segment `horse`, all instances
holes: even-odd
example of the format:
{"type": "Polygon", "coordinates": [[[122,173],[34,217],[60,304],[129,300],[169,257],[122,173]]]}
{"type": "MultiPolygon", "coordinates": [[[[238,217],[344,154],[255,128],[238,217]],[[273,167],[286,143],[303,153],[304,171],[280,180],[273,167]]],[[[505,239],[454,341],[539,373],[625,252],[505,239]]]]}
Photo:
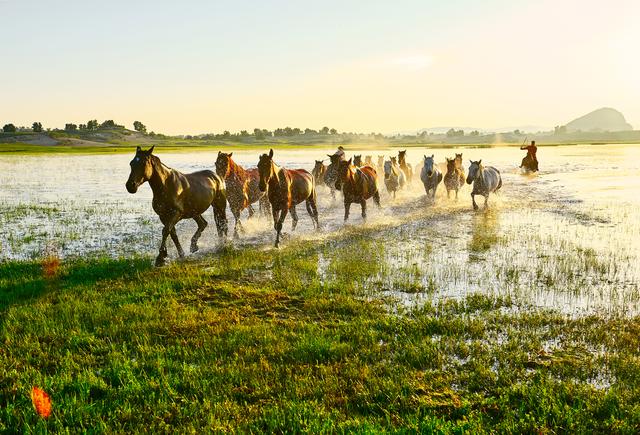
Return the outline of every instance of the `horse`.
{"type": "Polygon", "coordinates": [[[268,198],[271,205],[276,234],[275,247],[279,247],[282,226],[288,212],[291,211],[292,221],[292,231],[296,228],[298,220],[296,205],[305,201],[307,210],[312,219],[315,230],[319,229],[315,184],[313,176],[306,169],[297,169],[289,170],[278,166],[273,160],[274,153],[272,148],[268,154],[264,154],[259,157],[258,168],[260,180],[259,187],[262,192],[267,192],[268,198]]]}
{"type": "Polygon", "coordinates": [[[367,155],[366,157],[365,155],[365,160],[364,164],[375,168],[373,162],[372,157],[371,155],[367,155]]]}
{"type": "Polygon", "coordinates": [[[529,154],[527,154],[523,159],[520,167],[526,172],[534,172],[538,171],[538,162],[529,154]]]}
{"type": "Polygon", "coordinates": [[[463,161],[462,158],[462,153],[457,154],[456,152],[455,157],[453,160],[455,161],[455,166],[457,169],[461,170],[464,175],[463,161]]]}
{"type": "Polygon", "coordinates": [[[496,168],[489,166],[485,167],[481,164],[481,160],[474,162],[470,160],[470,166],[468,171],[468,175],[466,180],[467,184],[473,184],[473,188],[471,194],[473,206],[474,210],[478,210],[478,206],[475,201],[475,195],[481,195],[485,197],[484,205],[485,209],[488,207],[488,197],[491,192],[495,192],[502,187],[502,181],[500,173],[496,168]]]}
{"type": "Polygon", "coordinates": [[[317,186],[325,184],[325,175],[327,170],[327,166],[325,165],[323,160],[315,160],[315,164],[312,173],[313,178],[316,185],[317,186]]]}
{"type": "Polygon", "coordinates": [[[214,217],[219,237],[226,237],[227,231],[226,204],[227,200],[224,180],[212,171],[206,170],[185,174],[164,165],[157,156],[152,154],[154,146],[145,151],[138,146],[134,157],[130,163],[131,171],[125,187],[129,193],[134,194],[144,182],[148,181],[153,193],[152,206],[163,224],[162,239],[158,255],[155,262],[156,266],[162,266],[167,256],[166,238],[170,235],[180,258],[184,258],[184,252],[179,241],[175,228],[176,223],[184,219],[195,219],[198,228],[191,240],[191,253],[196,252],[198,248],[197,241],[208,224],[202,215],[211,205],[213,209],[214,217]]]}
{"type": "Polygon", "coordinates": [[[246,170],[232,159],[232,153],[225,153],[219,152],[215,165],[217,175],[223,178],[225,181],[229,206],[235,220],[234,231],[234,237],[238,237],[238,229],[243,230],[240,218],[241,211],[248,208],[249,218],[255,214],[251,204],[259,201],[260,212],[265,213],[268,211],[268,200],[265,194],[259,190],[258,186],[259,180],[258,170],[256,168],[246,170]]]}
{"type": "Polygon", "coordinates": [[[378,161],[376,166],[375,167],[377,172],[379,176],[379,178],[383,178],[384,176],[384,168],[385,156],[378,155],[377,157],[378,161]]]}
{"type": "Polygon", "coordinates": [[[393,192],[393,196],[395,200],[397,190],[403,189],[406,183],[406,179],[403,171],[399,167],[398,165],[389,160],[384,163],[384,180],[386,188],[389,193],[393,192]]]}
{"type": "Polygon", "coordinates": [[[344,199],[344,205],[345,209],[344,220],[346,222],[349,216],[350,207],[352,203],[360,203],[362,211],[362,216],[366,221],[366,201],[371,197],[379,208],[380,206],[380,197],[377,184],[377,175],[376,171],[373,167],[367,166],[359,168],[352,164],[352,158],[347,161],[340,161],[338,169],[338,178],[336,181],[336,189],[342,190],[344,199]]]}
{"type": "Polygon", "coordinates": [[[353,160],[353,164],[358,167],[362,167],[363,166],[362,161],[362,155],[354,155],[353,160]]]}
{"type": "Polygon", "coordinates": [[[451,190],[455,190],[456,196],[456,201],[458,198],[458,193],[459,189],[463,186],[465,182],[465,178],[464,174],[456,165],[456,158],[452,159],[446,158],[447,164],[447,171],[444,177],[444,184],[447,191],[447,198],[449,198],[451,190]]]}
{"type": "Polygon", "coordinates": [[[422,182],[424,186],[426,195],[429,196],[431,191],[431,198],[435,200],[436,191],[439,183],[442,181],[443,177],[442,173],[438,167],[434,163],[434,155],[430,156],[432,157],[423,156],[423,165],[420,177],[422,182]]]}
{"type": "Polygon", "coordinates": [[[333,199],[335,200],[335,193],[336,189],[335,184],[338,177],[338,167],[340,162],[345,160],[344,152],[340,153],[336,153],[332,155],[328,154],[326,155],[330,158],[330,162],[325,173],[324,178],[324,182],[330,189],[331,194],[333,199]]]}
{"type": "Polygon", "coordinates": [[[402,151],[399,151],[398,156],[398,161],[400,168],[404,173],[406,178],[409,183],[412,182],[413,172],[411,165],[406,162],[406,150],[402,151]]]}

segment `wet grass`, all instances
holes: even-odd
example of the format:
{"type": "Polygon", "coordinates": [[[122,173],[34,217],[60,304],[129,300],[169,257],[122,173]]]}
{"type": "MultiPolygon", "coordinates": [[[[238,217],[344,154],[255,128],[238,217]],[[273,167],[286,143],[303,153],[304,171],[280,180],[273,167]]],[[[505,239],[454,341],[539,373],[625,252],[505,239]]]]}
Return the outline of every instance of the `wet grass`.
{"type": "MultiPolygon", "coordinates": [[[[510,298],[473,294],[457,299],[428,299],[406,307],[374,284],[394,271],[383,259],[391,253],[365,229],[351,231],[321,241],[291,242],[282,250],[225,247],[215,254],[155,270],[150,258],[66,260],[55,267],[42,262],[4,262],[0,266],[0,431],[181,432],[223,431],[262,432],[368,432],[391,431],[438,432],[582,433],[587,432],[636,433],[640,428],[640,358],[640,317],[592,316],[573,318],[519,304],[510,298]],[[43,387],[53,398],[53,416],[46,421],[36,417],[28,397],[32,385],[43,387]]],[[[401,271],[413,292],[429,294],[430,289],[416,285],[420,271],[408,266],[401,271]]]]}

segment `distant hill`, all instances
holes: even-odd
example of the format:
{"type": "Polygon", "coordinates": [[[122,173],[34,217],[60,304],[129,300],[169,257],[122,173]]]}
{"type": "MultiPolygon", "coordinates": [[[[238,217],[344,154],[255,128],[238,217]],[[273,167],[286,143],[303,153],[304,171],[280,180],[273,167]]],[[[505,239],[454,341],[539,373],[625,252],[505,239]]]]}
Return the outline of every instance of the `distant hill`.
{"type": "Polygon", "coordinates": [[[589,132],[605,132],[628,131],[633,129],[631,125],[627,123],[622,113],[612,108],[601,108],[589,113],[566,124],[566,128],[567,132],[574,132],[578,131],[589,132]]]}

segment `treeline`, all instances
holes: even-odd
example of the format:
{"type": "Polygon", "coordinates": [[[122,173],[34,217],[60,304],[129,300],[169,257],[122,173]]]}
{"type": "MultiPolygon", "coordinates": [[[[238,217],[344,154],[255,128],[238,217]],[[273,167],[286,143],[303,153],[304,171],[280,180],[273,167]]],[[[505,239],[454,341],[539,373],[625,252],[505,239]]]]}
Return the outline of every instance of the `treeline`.
{"type": "MultiPolygon", "coordinates": [[[[108,129],[124,129],[125,127],[116,123],[114,120],[106,120],[101,123],[94,119],[95,120],[90,120],[83,124],[66,123],[63,131],[69,132],[86,131],[94,131],[108,129]]],[[[12,123],[5,124],[2,129],[4,133],[29,132],[40,133],[44,131],[43,126],[41,122],[35,121],[29,129],[27,126],[17,127],[12,123]]],[[[143,133],[147,134],[147,129],[145,125],[139,121],[134,121],[133,126],[134,130],[143,133]]],[[[62,131],[58,128],[50,129],[50,128],[45,131],[62,131]]]]}

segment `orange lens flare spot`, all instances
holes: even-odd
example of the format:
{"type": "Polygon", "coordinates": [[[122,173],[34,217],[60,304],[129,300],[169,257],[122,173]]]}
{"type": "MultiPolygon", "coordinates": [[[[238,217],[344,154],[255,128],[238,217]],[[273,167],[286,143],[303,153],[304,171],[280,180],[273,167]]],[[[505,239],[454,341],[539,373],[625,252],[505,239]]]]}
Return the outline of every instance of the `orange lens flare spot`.
{"type": "Polygon", "coordinates": [[[31,399],[36,412],[43,418],[48,418],[51,414],[51,400],[48,394],[43,390],[36,386],[34,386],[31,391],[31,399]]]}

